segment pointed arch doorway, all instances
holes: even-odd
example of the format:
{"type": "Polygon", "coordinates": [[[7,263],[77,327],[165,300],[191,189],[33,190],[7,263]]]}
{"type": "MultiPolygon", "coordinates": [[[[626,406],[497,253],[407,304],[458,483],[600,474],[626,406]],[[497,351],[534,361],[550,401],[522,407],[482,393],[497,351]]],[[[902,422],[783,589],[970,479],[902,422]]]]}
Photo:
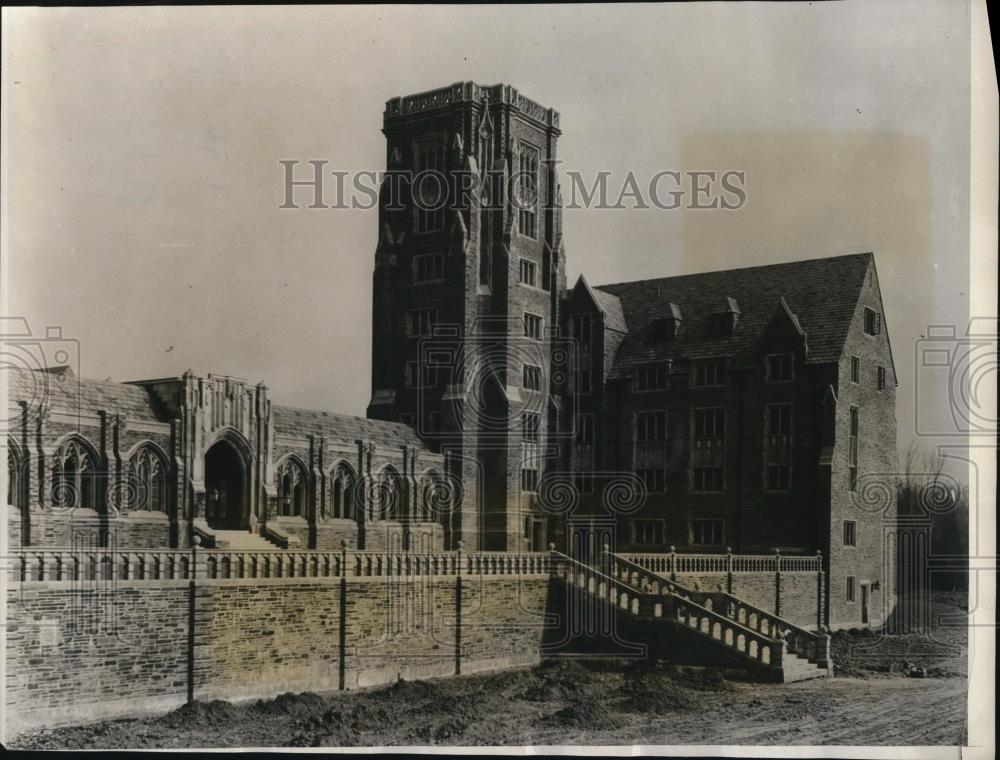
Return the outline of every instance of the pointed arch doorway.
{"type": "Polygon", "coordinates": [[[243,456],[234,444],[224,438],[212,445],[205,454],[206,518],[209,527],[218,530],[232,530],[247,529],[249,525],[249,509],[248,468],[243,456]]]}

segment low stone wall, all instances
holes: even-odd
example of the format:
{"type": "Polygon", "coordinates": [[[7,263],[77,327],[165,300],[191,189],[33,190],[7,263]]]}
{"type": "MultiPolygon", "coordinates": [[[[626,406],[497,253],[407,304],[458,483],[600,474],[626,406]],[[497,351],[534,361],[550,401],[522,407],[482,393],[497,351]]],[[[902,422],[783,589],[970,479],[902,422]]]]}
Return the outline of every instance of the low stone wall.
{"type": "Polygon", "coordinates": [[[80,573],[89,580],[30,580],[8,586],[6,726],[7,736],[38,727],[167,710],[186,702],[191,687],[195,698],[236,700],[273,696],[283,692],[349,689],[414,679],[535,664],[540,661],[550,577],[542,559],[531,567],[503,565],[485,556],[477,561],[478,572],[462,572],[447,560],[415,567],[393,556],[378,564],[349,562],[346,574],[339,565],[273,565],[269,571],[286,577],[227,577],[187,579],[187,566],[171,565],[175,578],[128,580],[149,570],[122,572],[126,579],[101,579],[101,573],[80,573]],[[314,578],[299,573],[308,566],[314,578]]]}

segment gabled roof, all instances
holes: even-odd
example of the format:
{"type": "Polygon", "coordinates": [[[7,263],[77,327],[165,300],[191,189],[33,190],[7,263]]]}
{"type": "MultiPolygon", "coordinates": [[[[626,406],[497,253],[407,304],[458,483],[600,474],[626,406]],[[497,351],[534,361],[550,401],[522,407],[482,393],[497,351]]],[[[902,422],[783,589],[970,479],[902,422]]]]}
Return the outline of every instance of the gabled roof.
{"type": "Polygon", "coordinates": [[[403,423],[389,422],[348,415],[276,405],[272,403],[271,410],[275,433],[301,437],[308,434],[323,435],[330,441],[351,442],[358,440],[370,441],[386,447],[399,447],[403,445],[425,449],[426,447],[411,427],[403,423]]]}
{"type": "Polygon", "coordinates": [[[601,310],[605,317],[605,328],[623,333],[627,332],[627,325],[621,303],[619,298],[611,293],[595,289],[590,286],[584,275],[580,274],[578,280],[571,293],[581,286],[594,303],[597,308],[601,310]]]}
{"type": "Polygon", "coordinates": [[[747,366],[753,357],[757,343],[778,309],[784,307],[808,338],[808,363],[837,362],[840,356],[868,268],[874,258],[870,252],[835,257],[605,285],[593,289],[595,293],[604,293],[618,297],[630,332],[619,349],[610,378],[627,376],[634,365],[669,358],[676,360],[729,356],[734,366],[747,366]],[[712,316],[724,309],[727,297],[737,302],[740,314],[732,336],[718,337],[711,329],[712,316]],[[655,341],[651,326],[654,321],[671,316],[672,303],[679,306],[683,317],[682,327],[673,342],[655,341]]]}
{"type": "Polygon", "coordinates": [[[109,381],[102,381],[78,377],[69,367],[49,367],[33,369],[10,367],[8,394],[10,404],[25,400],[30,406],[44,402],[48,408],[73,414],[95,414],[100,411],[123,414],[127,419],[150,421],[168,421],[159,411],[156,403],[147,389],[140,386],[109,381]]]}

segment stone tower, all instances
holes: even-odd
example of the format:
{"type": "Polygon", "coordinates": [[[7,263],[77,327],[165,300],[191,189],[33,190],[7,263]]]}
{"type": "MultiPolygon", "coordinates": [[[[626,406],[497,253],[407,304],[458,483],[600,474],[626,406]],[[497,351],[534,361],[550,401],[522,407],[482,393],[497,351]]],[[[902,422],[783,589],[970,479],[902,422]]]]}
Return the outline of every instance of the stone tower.
{"type": "Polygon", "coordinates": [[[374,272],[372,397],[368,417],[408,423],[444,454],[453,487],[461,489],[461,507],[444,519],[450,548],[509,550],[544,548],[553,529],[538,501],[539,479],[558,459],[549,431],[558,430],[570,352],[557,350],[560,296],[565,290],[565,268],[561,236],[561,204],[555,169],[559,114],[524,97],[514,87],[463,82],[438,90],[388,100],[383,118],[388,172],[380,190],[379,233],[374,272]]]}

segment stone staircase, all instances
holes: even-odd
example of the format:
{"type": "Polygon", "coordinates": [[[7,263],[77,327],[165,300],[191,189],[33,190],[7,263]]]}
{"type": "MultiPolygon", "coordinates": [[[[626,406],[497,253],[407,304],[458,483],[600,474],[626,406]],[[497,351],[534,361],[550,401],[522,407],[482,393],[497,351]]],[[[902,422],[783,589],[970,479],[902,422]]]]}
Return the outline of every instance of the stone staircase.
{"type": "Polygon", "coordinates": [[[216,549],[238,552],[266,552],[273,551],[282,548],[261,535],[243,530],[214,530],[216,549]]]}
{"type": "Polygon", "coordinates": [[[675,640],[686,638],[713,655],[712,660],[730,662],[754,680],[784,683],[832,675],[829,635],[811,632],[725,592],[707,592],[691,590],[606,550],[599,569],[555,552],[553,573],[571,588],[575,588],[612,606],[617,612],[639,621],[669,626],[675,640]]]}

